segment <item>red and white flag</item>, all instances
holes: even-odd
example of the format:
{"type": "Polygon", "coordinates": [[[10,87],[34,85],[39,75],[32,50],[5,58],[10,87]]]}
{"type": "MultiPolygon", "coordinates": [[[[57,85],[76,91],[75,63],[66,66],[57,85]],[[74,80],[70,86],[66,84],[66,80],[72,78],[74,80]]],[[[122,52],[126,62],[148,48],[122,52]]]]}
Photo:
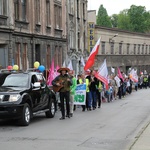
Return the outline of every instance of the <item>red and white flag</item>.
{"type": "Polygon", "coordinates": [[[95,57],[98,53],[99,48],[100,44],[100,38],[99,38],[96,44],[92,50],[85,65],[84,68],[85,71],[92,67],[94,63],[95,59],[95,57]]]}
{"type": "Polygon", "coordinates": [[[100,67],[99,69],[95,75],[95,77],[104,83],[106,87],[107,90],[108,88],[108,71],[106,62],[106,58],[103,63],[100,67]]]}

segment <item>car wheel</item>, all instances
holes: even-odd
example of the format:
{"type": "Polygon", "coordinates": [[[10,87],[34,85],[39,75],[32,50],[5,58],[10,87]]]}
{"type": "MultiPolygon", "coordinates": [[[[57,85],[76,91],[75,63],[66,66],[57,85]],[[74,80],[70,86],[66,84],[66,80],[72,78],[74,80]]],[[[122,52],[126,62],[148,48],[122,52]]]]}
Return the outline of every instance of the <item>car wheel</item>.
{"type": "Polygon", "coordinates": [[[49,111],[45,112],[46,117],[49,118],[53,118],[55,115],[55,106],[54,99],[51,99],[50,103],[49,101],[49,108],[48,106],[49,111]]]}
{"type": "Polygon", "coordinates": [[[28,126],[30,122],[31,116],[31,112],[29,104],[25,103],[25,104],[22,111],[22,117],[20,121],[21,123],[21,125],[26,126],[28,126]]]}

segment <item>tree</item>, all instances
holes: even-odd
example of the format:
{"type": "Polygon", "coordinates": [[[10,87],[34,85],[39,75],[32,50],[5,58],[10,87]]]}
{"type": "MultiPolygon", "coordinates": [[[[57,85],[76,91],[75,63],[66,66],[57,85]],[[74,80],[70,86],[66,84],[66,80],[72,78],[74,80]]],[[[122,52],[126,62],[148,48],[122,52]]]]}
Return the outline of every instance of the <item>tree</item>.
{"type": "Polygon", "coordinates": [[[132,5],[128,11],[128,15],[130,19],[130,23],[132,27],[132,31],[137,32],[144,32],[142,33],[149,31],[150,29],[150,13],[148,12],[146,12],[146,8],[142,6],[138,6],[132,5]]]}
{"type": "Polygon", "coordinates": [[[122,11],[121,11],[119,15],[118,16],[118,28],[120,29],[132,31],[132,27],[130,21],[130,19],[128,15],[128,10],[126,9],[122,11]]]}
{"type": "Polygon", "coordinates": [[[112,27],[110,18],[109,17],[106,10],[103,6],[104,5],[100,5],[97,17],[97,25],[99,25],[105,27],[112,27]]]}
{"type": "Polygon", "coordinates": [[[117,14],[113,14],[110,18],[111,18],[111,21],[112,27],[118,27],[118,15],[117,14]]]}

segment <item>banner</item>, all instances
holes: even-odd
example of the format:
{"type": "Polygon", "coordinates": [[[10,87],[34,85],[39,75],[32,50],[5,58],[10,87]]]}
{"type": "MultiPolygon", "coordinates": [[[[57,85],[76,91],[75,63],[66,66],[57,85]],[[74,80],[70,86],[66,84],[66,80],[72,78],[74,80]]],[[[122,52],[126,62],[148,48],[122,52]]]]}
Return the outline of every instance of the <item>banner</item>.
{"type": "Polygon", "coordinates": [[[130,77],[132,81],[136,83],[137,81],[138,83],[138,79],[137,70],[136,72],[133,68],[130,73],[130,77]]]}
{"type": "Polygon", "coordinates": [[[78,84],[75,91],[74,102],[75,105],[85,105],[86,99],[86,84],[78,84]]]}

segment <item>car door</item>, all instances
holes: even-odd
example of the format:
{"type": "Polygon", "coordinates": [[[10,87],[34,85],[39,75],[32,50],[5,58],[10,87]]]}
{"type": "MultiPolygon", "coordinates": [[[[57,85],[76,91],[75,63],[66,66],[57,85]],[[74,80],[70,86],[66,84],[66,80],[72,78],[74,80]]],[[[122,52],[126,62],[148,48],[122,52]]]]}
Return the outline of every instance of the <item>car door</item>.
{"type": "Polygon", "coordinates": [[[39,106],[40,108],[38,109],[42,109],[47,108],[49,99],[49,89],[47,88],[46,81],[42,74],[38,73],[40,74],[37,74],[38,83],[39,81],[41,83],[40,92],[41,96],[40,94],[40,102],[39,106]]]}
{"type": "Polygon", "coordinates": [[[31,90],[30,94],[32,98],[33,106],[33,112],[35,112],[39,110],[40,103],[41,93],[41,88],[39,87],[35,87],[33,86],[35,82],[38,82],[37,76],[35,74],[31,76],[31,83],[32,87],[31,85],[31,90]]]}

